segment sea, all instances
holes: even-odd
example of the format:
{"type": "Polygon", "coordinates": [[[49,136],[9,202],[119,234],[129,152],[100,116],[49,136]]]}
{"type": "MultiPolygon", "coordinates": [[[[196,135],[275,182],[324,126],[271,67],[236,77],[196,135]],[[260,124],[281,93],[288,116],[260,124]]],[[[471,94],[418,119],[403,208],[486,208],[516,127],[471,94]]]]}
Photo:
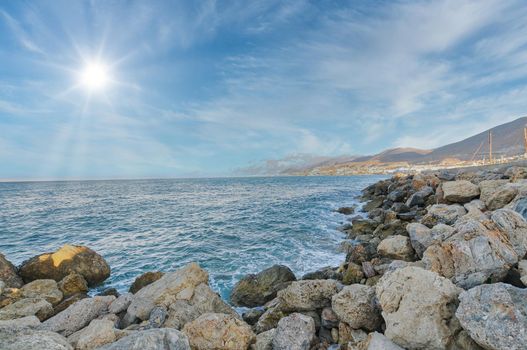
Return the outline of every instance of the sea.
{"type": "Polygon", "coordinates": [[[54,251],[64,244],[86,245],[103,256],[112,268],[111,277],[94,289],[93,293],[112,287],[124,293],[137,276],[146,271],[172,271],[190,262],[196,261],[209,272],[211,287],[227,301],[233,285],[247,273],[256,273],[275,264],[288,265],[299,279],[305,273],[327,266],[338,266],[345,258],[338,248],[345,236],[337,229],[351,218],[335,211],[338,207],[358,205],[357,197],[363,188],[383,178],[382,176],[350,176],[346,177],[264,177],[90,181],[18,182],[0,183],[0,252],[16,265],[38,254],[54,251]]]}

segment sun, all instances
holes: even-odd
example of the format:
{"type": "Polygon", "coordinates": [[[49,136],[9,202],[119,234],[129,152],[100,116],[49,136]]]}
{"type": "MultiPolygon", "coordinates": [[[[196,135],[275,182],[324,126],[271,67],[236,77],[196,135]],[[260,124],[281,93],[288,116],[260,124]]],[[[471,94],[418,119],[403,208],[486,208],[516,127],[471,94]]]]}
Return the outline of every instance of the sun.
{"type": "Polygon", "coordinates": [[[95,91],[102,90],[107,87],[110,81],[110,77],[109,73],[108,68],[105,64],[98,62],[92,62],[87,64],[80,73],[79,77],[80,83],[83,87],[90,91],[95,91]]]}

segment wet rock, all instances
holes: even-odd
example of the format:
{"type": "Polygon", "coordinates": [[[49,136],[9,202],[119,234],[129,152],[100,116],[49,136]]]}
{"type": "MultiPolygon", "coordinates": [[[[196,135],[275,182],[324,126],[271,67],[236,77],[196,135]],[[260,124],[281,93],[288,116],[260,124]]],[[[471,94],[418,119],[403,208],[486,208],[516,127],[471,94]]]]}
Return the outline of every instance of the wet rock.
{"type": "Polygon", "coordinates": [[[488,199],[485,203],[487,208],[490,210],[496,210],[502,208],[511,202],[516,196],[518,192],[516,188],[504,186],[493,193],[488,199]]]}
{"type": "Polygon", "coordinates": [[[459,218],[467,213],[465,209],[460,205],[456,204],[452,205],[440,204],[436,204],[431,206],[428,210],[427,214],[422,218],[421,222],[430,228],[440,223],[448,225],[453,225],[459,218]]]}
{"type": "Polygon", "coordinates": [[[302,280],[306,280],[327,279],[333,279],[338,280],[342,279],[342,274],[337,271],[338,268],[332,267],[325,267],[316,271],[307,273],[303,276],[302,275],[302,280]]]}
{"type": "Polygon", "coordinates": [[[359,283],[364,277],[364,275],[362,270],[362,266],[354,263],[350,262],[347,267],[344,273],[343,272],[342,280],[343,284],[350,285],[348,284],[359,283]]]}
{"type": "Polygon", "coordinates": [[[400,235],[396,235],[387,238],[381,241],[377,247],[377,251],[380,256],[398,260],[411,261],[415,260],[415,252],[410,242],[410,238],[405,236],[400,235]]]}
{"type": "Polygon", "coordinates": [[[354,329],[366,329],[371,331],[379,328],[382,323],[382,319],[380,314],[380,310],[376,302],[375,292],[375,288],[358,284],[354,284],[343,288],[340,292],[333,296],[332,301],[332,308],[340,320],[346,323],[354,329]]]}
{"type": "Polygon", "coordinates": [[[159,329],[152,329],[134,332],[112,343],[102,346],[97,350],[180,350],[190,350],[189,340],[185,334],[177,330],[169,328],[163,328],[159,329]]]}
{"type": "Polygon", "coordinates": [[[98,348],[106,344],[112,343],[117,340],[113,321],[95,319],[90,322],[88,326],[74,333],[68,337],[68,341],[74,346],[76,350],[89,350],[98,348]]]}
{"type": "Polygon", "coordinates": [[[22,263],[19,269],[19,273],[26,283],[38,279],[53,279],[58,282],[71,273],[74,272],[82,275],[89,285],[95,285],[102,282],[110,276],[110,268],[106,261],[98,254],[87,247],[83,246],[65,245],[53,253],[46,253],[32,258],[22,263]]]}
{"type": "Polygon", "coordinates": [[[260,317],[264,314],[265,310],[262,308],[255,308],[247,311],[242,314],[242,318],[244,321],[250,325],[255,325],[258,321],[260,317]]]}
{"type": "Polygon", "coordinates": [[[351,232],[353,237],[364,234],[372,234],[378,225],[379,223],[373,220],[369,219],[364,219],[360,218],[362,219],[353,219],[352,222],[351,232]]]}
{"type": "Polygon", "coordinates": [[[147,320],[154,306],[163,306],[168,307],[178,299],[190,298],[193,293],[193,289],[200,284],[208,282],[208,273],[195,263],[191,263],[173,272],[168,273],[156,281],[139,290],[134,296],[133,300],[127,310],[127,319],[131,319],[138,318],[142,320],[147,320]]]}
{"type": "Polygon", "coordinates": [[[117,314],[121,312],[126,310],[131,303],[133,298],[133,294],[131,293],[125,293],[121,295],[110,304],[109,308],[109,312],[115,314],[117,314]]]}
{"type": "Polygon", "coordinates": [[[336,210],[336,211],[341,214],[346,215],[350,215],[354,213],[355,212],[355,208],[353,207],[341,207],[336,210]]]}
{"type": "Polygon", "coordinates": [[[395,203],[396,202],[403,202],[405,199],[407,194],[406,192],[402,190],[397,189],[392,191],[388,194],[387,199],[395,203]]]}
{"type": "Polygon", "coordinates": [[[192,349],[203,350],[226,349],[224,350],[235,349],[247,349],[251,343],[255,341],[255,335],[249,325],[237,318],[230,315],[214,313],[208,313],[201,316],[195,320],[185,325],[182,332],[187,335],[192,349]]]}
{"type": "Polygon", "coordinates": [[[153,272],[147,272],[137,277],[134,281],[129,289],[129,292],[133,294],[137,293],[139,290],[148,285],[160,279],[164,274],[164,273],[160,271],[157,271],[153,272]]]}
{"type": "Polygon", "coordinates": [[[460,329],[459,325],[453,319],[457,303],[457,297],[462,290],[454,285],[451,281],[432,272],[416,267],[407,267],[393,271],[383,276],[376,286],[376,293],[382,309],[382,315],[386,323],[385,335],[391,340],[402,347],[412,349],[446,349],[454,340],[455,335],[460,329]]]}
{"type": "Polygon", "coordinates": [[[270,307],[263,313],[254,326],[254,329],[257,334],[276,328],[280,319],[287,316],[290,313],[283,310],[279,302],[278,304],[274,305],[270,307]]]}
{"type": "Polygon", "coordinates": [[[66,338],[56,333],[48,331],[41,331],[28,328],[0,328],[0,349],[5,350],[74,350],[68,342],[66,338]]]}
{"type": "Polygon", "coordinates": [[[276,330],[275,328],[271,329],[271,330],[261,333],[256,336],[256,340],[254,345],[253,343],[251,350],[273,350],[272,345],[272,343],[276,330]]]}
{"type": "Polygon", "coordinates": [[[374,198],[363,206],[363,211],[368,212],[374,209],[381,207],[383,203],[384,199],[381,197],[376,197],[374,198]]]}
{"type": "Polygon", "coordinates": [[[231,300],[234,305],[250,307],[260,306],[275,298],[278,291],[285,288],[292,281],[297,280],[294,274],[287,266],[281,265],[275,265],[264,270],[257,274],[250,274],[241,279],[234,287],[231,294],[231,300]]]}
{"type": "Polygon", "coordinates": [[[339,324],[339,319],[337,315],[333,310],[333,309],[329,307],[326,307],[322,310],[321,315],[321,326],[328,329],[337,328],[339,324]]]}
{"type": "Polygon", "coordinates": [[[315,338],[315,325],[313,319],[307,316],[298,313],[294,313],[282,319],[281,318],[273,338],[273,350],[309,350],[315,338]]]}
{"type": "Polygon", "coordinates": [[[444,199],[450,202],[455,203],[465,203],[469,202],[480,195],[480,190],[478,186],[466,180],[459,180],[455,181],[450,181],[442,183],[442,189],[444,193],[444,199]]]}
{"type": "Polygon", "coordinates": [[[490,281],[500,281],[504,279],[508,271],[517,261],[518,257],[505,234],[489,223],[490,228],[475,220],[469,219],[455,225],[457,232],[444,242],[430,246],[424,253],[422,260],[426,268],[452,280],[457,285],[463,288],[469,288],[490,281]]]}
{"type": "Polygon", "coordinates": [[[83,276],[75,272],[69,274],[65,277],[58,283],[58,287],[62,292],[64,297],[68,297],[75,294],[80,293],[88,293],[88,285],[86,281],[83,276]]]}
{"type": "Polygon", "coordinates": [[[107,312],[109,306],[115,298],[114,296],[97,297],[83,299],[71,305],[65,310],[59,313],[42,323],[41,328],[45,330],[48,330],[59,333],[65,336],[68,336],[81,329],[90,323],[90,321],[107,312]]]}
{"type": "Polygon", "coordinates": [[[97,294],[95,295],[98,296],[113,296],[117,298],[120,296],[119,291],[118,293],[117,289],[112,287],[113,288],[107,288],[103,290],[97,294]]]}
{"type": "Polygon", "coordinates": [[[0,280],[5,283],[6,287],[13,288],[20,288],[23,284],[22,280],[17,274],[16,268],[11,262],[6,259],[4,255],[0,253],[0,280]]]}
{"type": "Polygon", "coordinates": [[[25,285],[21,288],[22,296],[25,298],[42,298],[54,305],[58,304],[62,300],[63,296],[62,292],[59,289],[56,281],[51,279],[46,279],[42,280],[36,280],[29,283],[25,285]]]}
{"type": "Polygon", "coordinates": [[[49,317],[53,314],[53,308],[51,304],[44,299],[40,298],[26,298],[15,302],[1,309],[0,310],[0,320],[7,320],[25,317],[28,316],[34,316],[38,317],[42,321],[49,317]]]}
{"type": "Polygon", "coordinates": [[[206,313],[221,313],[230,315],[235,317],[239,317],[237,313],[228,305],[222,300],[218,294],[211,290],[209,286],[204,283],[202,283],[195,288],[190,296],[186,298],[177,300],[170,305],[168,312],[168,317],[164,325],[166,327],[181,329],[185,324],[194,320],[206,313]]]}
{"type": "Polygon", "coordinates": [[[294,282],[285,289],[278,292],[278,296],[283,310],[292,311],[308,311],[322,308],[330,305],[332,296],[337,293],[339,289],[338,282],[334,280],[304,280],[294,282]]]}
{"type": "Polygon", "coordinates": [[[523,349],[527,343],[527,290],[501,283],[486,285],[481,285],[461,293],[459,297],[460,302],[456,314],[461,325],[478,344],[487,349],[523,349]]]}

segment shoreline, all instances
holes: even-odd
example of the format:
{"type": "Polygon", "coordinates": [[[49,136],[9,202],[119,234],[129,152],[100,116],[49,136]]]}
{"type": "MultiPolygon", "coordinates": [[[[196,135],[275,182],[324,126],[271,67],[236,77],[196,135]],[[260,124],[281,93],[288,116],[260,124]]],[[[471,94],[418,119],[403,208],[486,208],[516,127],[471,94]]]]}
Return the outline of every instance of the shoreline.
{"type": "Polygon", "coordinates": [[[0,307],[0,346],[19,344],[20,335],[38,338],[59,349],[122,349],[148,339],[150,349],[168,349],[166,338],[181,345],[181,349],[358,349],[518,349],[527,341],[514,324],[527,324],[523,310],[527,310],[527,259],[527,168],[504,166],[495,169],[447,170],[409,175],[398,174],[370,185],[362,191],[362,215],[355,216],[355,209],[338,208],[351,219],[351,224],[342,229],[346,236],[341,245],[347,254],[343,264],[314,271],[303,276],[295,276],[286,265],[274,265],[258,273],[245,276],[232,288],[229,305],[209,287],[209,274],[194,262],[169,273],[149,272],[137,277],[131,292],[119,295],[113,291],[92,297],[87,297],[88,286],[103,282],[110,274],[110,268],[101,256],[87,247],[65,246],[52,254],[38,256],[22,263],[18,269],[1,259],[0,307]],[[507,306],[517,321],[486,307],[487,303],[507,306]],[[247,309],[241,317],[231,306],[247,309]],[[480,301],[476,295],[489,295],[487,302],[480,301]],[[495,320],[488,324],[480,323],[481,318],[495,320]],[[501,298],[505,292],[513,298],[508,301],[501,298]],[[418,324],[422,331],[414,332],[418,324]]]}

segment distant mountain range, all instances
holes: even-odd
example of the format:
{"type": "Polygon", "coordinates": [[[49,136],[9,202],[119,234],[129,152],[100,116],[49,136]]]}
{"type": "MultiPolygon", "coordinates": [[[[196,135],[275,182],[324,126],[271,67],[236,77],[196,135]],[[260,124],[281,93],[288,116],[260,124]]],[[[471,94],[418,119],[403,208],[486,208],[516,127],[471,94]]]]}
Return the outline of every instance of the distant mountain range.
{"type": "Polygon", "coordinates": [[[269,160],[258,166],[243,169],[246,174],[275,175],[283,175],[330,174],[339,173],[338,169],[362,168],[381,165],[392,166],[419,164],[433,164],[445,162],[455,163],[463,161],[480,160],[484,157],[488,160],[489,148],[489,130],[492,135],[492,152],[494,158],[507,157],[525,153],[524,138],[524,129],[527,125],[527,117],[522,117],[513,121],[494,127],[483,132],[460,141],[430,150],[411,148],[399,148],[389,149],[375,155],[363,156],[318,157],[306,155],[292,156],[277,160],[269,160]]]}

